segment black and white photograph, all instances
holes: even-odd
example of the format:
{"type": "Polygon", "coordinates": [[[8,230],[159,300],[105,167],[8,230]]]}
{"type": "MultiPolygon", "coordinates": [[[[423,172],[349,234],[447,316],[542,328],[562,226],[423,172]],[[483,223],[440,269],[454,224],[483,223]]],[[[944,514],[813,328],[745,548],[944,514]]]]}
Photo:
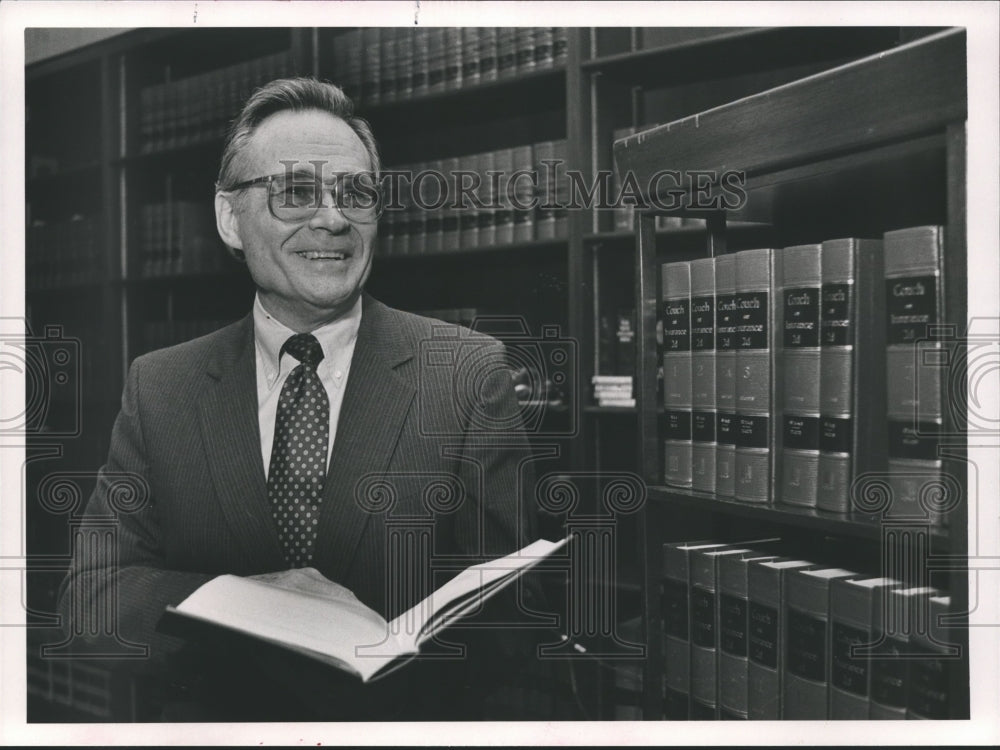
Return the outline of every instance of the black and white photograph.
{"type": "Polygon", "coordinates": [[[0,5],[2,220],[0,299],[0,744],[742,744],[994,744],[1000,741],[1000,507],[1000,191],[1000,6],[994,3],[28,2],[0,5]]]}

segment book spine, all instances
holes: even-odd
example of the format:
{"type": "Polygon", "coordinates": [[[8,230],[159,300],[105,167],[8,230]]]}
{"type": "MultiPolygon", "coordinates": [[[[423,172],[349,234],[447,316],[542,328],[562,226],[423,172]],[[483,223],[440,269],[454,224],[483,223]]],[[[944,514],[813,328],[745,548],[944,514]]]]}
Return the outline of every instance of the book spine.
{"type": "Polygon", "coordinates": [[[687,550],[680,544],[671,543],[663,546],[663,572],[660,595],[663,630],[663,650],[665,681],[664,690],[664,718],[675,720],[687,720],[690,715],[690,632],[688,564],[687,550]]]}
{"type": "Polygon", "coordinates": [[[497,198],[494,194],[492,181],[489,173],[498,169],[498,152],[493,151],[477,154],[469,159],[468,168],[477,175],[478,185],[475,191],[475,201],[470,201],[462,210],[463,216],[459,219],[462,228],[463,244],[467,247],[489,247],[498,243],[497,211],[495,207],[497,198]]]}
{"type": "Polygon", "coordinates": [[[375,27],[364,28],[363,37],[363,58],[361,93],[362,101],[367,105],[374,105],[379,103],[381,99],[381,91],[380,84],[382,72],[380,67],[381,59],[381,37],[382,29],[375,27]]]}
{"type": "Polygon", "coordinates": [[[389,62],[395,67],[396,89],[396,97],[399,101],[411,98],[413,94],[413,85],[412,72],[414,64],[414,39],[413,32],[407,29],[400,29],[396,44],[395,52],[396,56],[395,60],[389,62]]]}
{"type": "Polygon", "coordinates": [[[472,86],[480,83],[481,31],[478,27],[463,27],[461,31],[462,43],[462,75],[461,80],[463,86],[472,86]]]}
{"type": "Polygon", "coordinates": [[[536,214],[536,240],[550,240],[555,238],[555,207],[554,203],[556,196],[552,161],[555,159],[555,141],[544,141],[536,144],[534,150],[535,163],[534,167],[539,180],[538,194],[539,204],[536,214]]]}
{"type": "Polygon", "coordinates": [[[748,635],[749,631],[748,590],[748,573],[749,559],[727,557],[720,560],[718,581],[719,597],[719,622],[718,687],[720,718],[748,719],[748,635]]]}
{"type": "Polygon", "coordinates": [[[513,234],[513,242],[527,242],[533,239],[535,212],[533,205],[534,187],[530,179],[534,160],[532,145],[524,145],[513,148],[513,171],[504,177],[505,189],[508,202],[511,203],[514,223],[513,234]]]}
{"type": "Polygon", "coordinates": [[[536,30],[532,27],[518,27],[515,31],[515,45],[516,57],[515,61],[516,71],[518,75],[532,71],[536,68],[535,51],[536,30]]]}
{"type": "Polygon", "coordinates": [[[461,211],[457,202],[459,183],[458,184],[459,160],[456,156],[443,160],[444,171],[449,183],[449,197],[445,206],[442,210],[442,252],[450,252],[458,249],[460,240],[460,234],[458,222],[461,211]]]}
{"type": "Polygon", "coordinates": [[[495,151],[495,163],[494,168],[499,175],[486,175],[490,184],[490,193],[497,207],[495,214],[496,237],[495,242],[499,245],[511,244],[514,240],[514,233],[515,223],[512,202],[505,188],[506,183],[513,171],[514,165],[514,151],[511,147],[495,151]]]}
{"type": "Polygon", "coordinates": [[[379,66],[380,78],[378,82],[379,90],[379,97],[382,102],[391,102],[396,100],[398,96],[398,85],[396,65],[398,43],[397,38],[401,30],[394,28],[386,28],[382,30],[380,42],[381,47],[379,52],[380,60],[379,66]]]}
{"type": "MultiPolygon", "coordinates": [[[[442,209],[440,205],[445,196],[446,186],[438,179],[424,178],[420,186],[420,193],[426,205],[431,207],[427,212],[425,225],[427,253],[439,253],[442,249],[442,209]]],[[[438,175],[443,175],[443,163],[439,159],[426,164],[428,171],[438,175]]]]}
{"type": "Polygon", "coordinates": [[[443,28],[429,28],[428,33],[428,50],[429,54],[428,73],[428,83],[427,92],[430,94],[442,92],[445,88],[445,71],[446,65],[445,34],[443,28]]]}
{"type": "Polygon", "coordinates": [[[821,244],[810,244],[785,248],[782,252],[783,287],[781,291],[782,321],[782,448],[780,497],[783,502],[800,506],[815,507],[817,500],[817,483],[819,458],[820,380],[821,244]]]}
{"type": "Polygon", "coordinates": [[[498,29],[494,27],[480,27],[479,60],[480,81],[485,82],[497,80],[498,62],[498,29]]]}
{"type": "Polygon", "coordinates": [[[830,602],[831,633],[830,676],[830,719],[868,719],[870,714],[870,687],[871,659],[863,656],[852,656],[852,648],[873,645],[872,624],[874,616],[872,596],[881,595],[880,591],[859,587],[848,581],[836,580],[831,583],[830,602]]]}
{"type": "Polygon", "coordinates": [[[943,226],[924,226],[888,232],[884,236],[887,321],[886,367],[888,434],[888,470],[892,501],[891,514],[924,517],[940,524],[944,517],[920,503],[926,488],[940,482],[942,468],[937,437],[942,428],[945,383],[942,376],[947,370],[938,365],[946,354],[942,342],[933,340],[934,327],[943,324],[943,281],[941,269],[943,258],[943,226]]]}
{"type": "Polygon", "coordinates": [[[553,59],[555,65],[564,65],[567,59],[568,45],[568,29],[565,27],[553,27],[553,59]]]}
{"type": "Polygon", "coordinates": [[[950,672],[954,657],[948,658],[949,646],[946,631],[940,619],[950,611],[950,596],[927,596],[926,611],[930,617],[925,631],[914,636],[912,644],[915,656],[910,666],[909,679],[909,688],[907,692],[907,718],[914,719],[943,720],[950,718],[950,693],[951,677],[950,672]]]}
{"type": "Polygon", "coordinates": [[[750,563],[748,571],[748,616],[749,620],[747,677],[748,681],[748,718],[754,720],[776,720],[781,718],[781,685],[783,674],[784,648],[783,635],[782,590],[783,574],[781,570],[769,566],[750,563]]]}
{"type": "Polygon", "coordinates": [[[512,27],[500,27],[496,29],[497,69],[497,78],[501,80],[513,77],[516,73],[516,29],[512,27]]]}
{"type": "Polygon", "coordinates": [[[550,27],[539,27],[534,29],[535,38],[534,41],[534,50],[535,64],[536,68],[540,70],[553,67],[553,29],[550,27]]]}
{"type": "Polygon", "coordinates": [[[692,446],[692,368],[690,298],[691,282],[690,265],[686,262],[663,264],[661,271],[663,337],[664,407],[663,423],[664,481],[669,485],[691,488],[692,446]]]}
{"type": "Polygon", "coordinates": [[[415,163],[410,166],[409,191],[408,190],[409,212],[408,233],[409,237],[407,250],[409,254],[423,254],[426,250],[426,225],[427,213],[422,204],[417,193],[419,184],[414,178],[426,169],[426,163],[415,163]]]}
{"type": "Polygon", "coordinates": [[[735,376],[737,339],[736,326],[737,307],[736,286],[736,255],[723,255],[715,258],[716,290],[716,420],[716,493],[722,497],[733,497],[735,487],[736,383],[735,376]]]}
{"type": "Polygon", "coordinates": [[[691,355],[692,377],[692,489],[714,493],[716,486],[716,343],[715,320],[715,261],[711,258],[696,259],[690,263],[691,291],[691,355]]]}
{"type": "Polygon", "coordinates": [[[413,68],[411,72],[411,82],[410,87],[414,96],[420,96],[428,93],[429,81],[430,50],[429,45],[429,29],[425,27],[414,29],[413,36],[413,68]]]}
{"type": "Polygon", "coordinates": [[[463,84],[463,58],[462,27],[449,27],[444,30],[445,63],[444,72],[444,90],[449,91],[460,89],[463,84]]]}
{"type": "Polygon", "coordinates": [[[780,288],[780,253],[772,249],[757,249],[736,252],[736,287],[738,308],[736,312],[736,407],[735,498],[744,502],[765,503],[771,501],[778,460],[777,426],[780,409],[780,372],[776,365],[777,346],[774,334],[777,329],[777,295],[780,288]]]}
{"type": "Polygon", "coordinates": [[[821,364],[820,373],[820,447],[817,505],[820,509],[844,513],[851,510],[851,488],[856,477],[865,472],[884,470],[887,436],[885,415],[885,326],[867,323],[885,319],[885,293],[882,242],[873,240],[840,239],[823,242],[822,257],[821,364]]]}
{"type": "Polygon", "coordinates": [[[567,175],[568,141],[563,139],[555,142],[553,155],[557,164],[555,174],[554,192],[555,204],[555,238],[564,239],[568,237],[569,180],[567,175]]]}
{"type": "Polygon", "coordinates": [[[804,572],[792,571],[788,580],[785,612],[787,632],[782,715],[782,719],[827,719],[828,715],[831,632],[829,625],[829,579],[804,572]]]}

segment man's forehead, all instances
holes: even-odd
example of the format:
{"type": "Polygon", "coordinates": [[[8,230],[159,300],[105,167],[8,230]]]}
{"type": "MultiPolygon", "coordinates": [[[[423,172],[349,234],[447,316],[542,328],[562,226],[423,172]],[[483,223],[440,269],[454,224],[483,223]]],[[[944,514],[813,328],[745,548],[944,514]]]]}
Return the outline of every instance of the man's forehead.
{"type": "Polygon", "coordinates": [[[294,171],[313,174],[320,170],[323,174],[364,171],[371,168],[369,155],[359,137],[344,120],[329,113],[316,110],[302,111],[283,111],[270,116],[260,123],[251,137],[246,153],[252,165],[263,173],[284,173],[293,165],[294,171]]]}

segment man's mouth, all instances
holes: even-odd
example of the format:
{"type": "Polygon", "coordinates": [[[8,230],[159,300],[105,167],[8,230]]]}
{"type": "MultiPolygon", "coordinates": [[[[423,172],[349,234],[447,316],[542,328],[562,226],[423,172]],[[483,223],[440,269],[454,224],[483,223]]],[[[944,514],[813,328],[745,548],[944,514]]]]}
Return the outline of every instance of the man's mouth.
{"type": "Polygon", "coordinates": [[[306,250],[302,251],[297,251],[296,254],[308,260],[337,260],[341,261],[350,257],[349,254],[343,251],[327,250],[306,250]]]}

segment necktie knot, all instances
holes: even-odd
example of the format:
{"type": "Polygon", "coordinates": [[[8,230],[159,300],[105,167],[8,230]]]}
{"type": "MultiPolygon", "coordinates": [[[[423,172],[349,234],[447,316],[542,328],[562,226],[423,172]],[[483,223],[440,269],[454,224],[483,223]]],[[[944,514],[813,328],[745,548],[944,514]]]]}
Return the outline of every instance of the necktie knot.
{"type": "Polygon", "coordinates": [[[323,349],[313,334],[304,333],[295,335],[286,340],[281,350],[282,354],[287,352],[308,368],[315,369],[324,357],[323,349]]]}

